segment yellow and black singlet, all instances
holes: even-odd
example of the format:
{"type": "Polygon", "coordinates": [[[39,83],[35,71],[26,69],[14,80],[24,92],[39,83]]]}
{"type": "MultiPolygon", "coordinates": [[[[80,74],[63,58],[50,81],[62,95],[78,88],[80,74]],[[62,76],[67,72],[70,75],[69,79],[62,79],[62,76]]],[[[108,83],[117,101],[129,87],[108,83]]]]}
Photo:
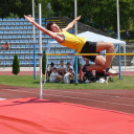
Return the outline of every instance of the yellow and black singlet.
{"type": "Polygon", "coordinates": [[[78,53],[81,52],[82,49],[87,40],[86,38],[76,36],[70,33],[63,30],[61,32],[64,36],[64,42],[62,43],[58,43],[61,45],[68,47],[72,49],[75,49],[78,53]]]}

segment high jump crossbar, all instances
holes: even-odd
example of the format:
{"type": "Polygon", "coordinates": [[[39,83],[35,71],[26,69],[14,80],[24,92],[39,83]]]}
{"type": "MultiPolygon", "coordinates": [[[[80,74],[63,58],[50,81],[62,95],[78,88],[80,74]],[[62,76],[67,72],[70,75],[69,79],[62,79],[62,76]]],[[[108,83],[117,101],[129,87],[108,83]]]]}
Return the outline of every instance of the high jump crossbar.
{"type": "Polygon", "coordinates": [[[134,53],[108,53],[104,54],[92,53],[74,53],[76,54],[69,53],[65,54],[67,53],[55,53],[57,54],[53,53],[46,53],[46,56],[95,56],[99,55],[112,56],[134,56],[134,53]]]}

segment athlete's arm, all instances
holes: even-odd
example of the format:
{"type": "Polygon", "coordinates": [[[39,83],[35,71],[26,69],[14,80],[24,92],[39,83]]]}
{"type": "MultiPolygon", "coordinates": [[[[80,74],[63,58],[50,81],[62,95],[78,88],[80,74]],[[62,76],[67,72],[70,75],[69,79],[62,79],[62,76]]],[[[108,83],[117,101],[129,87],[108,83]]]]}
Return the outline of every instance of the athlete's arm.
{"type": "Polygon", "coordinates": [[[64,40],[64,38],[63,37],[58,35],[58,34],[46,29],[37,23],[35,21],[31,16],[28,16],[24,15],[25,18],[34,25],[40,30],[44,33],[48,35],[54,39],[55,39],[59,42],[63,42],[64,40]]]}
{"type": "Polygon", "coordinates": [[[68,24],[66,28],[62,29],[66,31],[67,31],[73,27],[76,21],[80,20],[81,16],[78,17],[72,21],[72,22],[68,24]]]}

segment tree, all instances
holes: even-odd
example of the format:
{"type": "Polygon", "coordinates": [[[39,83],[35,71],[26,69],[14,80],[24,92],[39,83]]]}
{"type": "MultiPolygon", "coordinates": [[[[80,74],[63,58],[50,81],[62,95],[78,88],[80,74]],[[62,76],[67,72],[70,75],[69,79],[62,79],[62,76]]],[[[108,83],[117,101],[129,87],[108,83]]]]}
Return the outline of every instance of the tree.
{"type": "MultiPolygon", "coordinates": [[[[82,15],[83,18],[91,21],[98,24],[111,29],[115,32],[117,32],[117,5],[116,0],[78,0],[78,15],[82,15]]],[[[130,22],[134,24],[134,16],[133,18],[134,12],[134,1],[120,0],[119,0],[120,4],[120,23],[121,29],[126,29],[130,26],[130,22]]],[[[68,1],[62,0],[56,0],[50,2],[55,13],[56,12],[61,12],[61,15],[64,16],[64,15],[70,17],[70,18],[74,18],[74,0],[66,0],[68,1]]],[[[100,27],[96,25],[98,29],[100,27]]],[[[89,23],[87,23],[88,25],[89,25],[89,23]]],[[[83,22],[82,19],[81,21],[83,22]]],[[[91,24],[90,22],[90,26],[91,24]]]]}
{"type": "Polygon", "coordinates": [[[45,50],[43,51],[42,64],[42,72],[45,76],[46,64],[46,57],[45,50]]]}
{"type": "Polygon", "coordinates": [[[12,68],[12,73],[16,75],[20,72],[20,67],[18,57],[15,53],[14,58],[12,68]]]}

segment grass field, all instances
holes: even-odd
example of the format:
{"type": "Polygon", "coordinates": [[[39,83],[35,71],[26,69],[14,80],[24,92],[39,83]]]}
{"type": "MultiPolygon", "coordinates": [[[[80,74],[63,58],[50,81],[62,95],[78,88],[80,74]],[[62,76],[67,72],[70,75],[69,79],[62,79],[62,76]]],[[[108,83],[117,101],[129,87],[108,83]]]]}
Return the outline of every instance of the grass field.
{"type": "MultiPolygon", "coordinates": [[[[109,82],[108,86],[106,83],[101,84],[99,83],[77,84],[78,85],[73,84],[66,84],[62,83],[64,84],[58,83],[47,83],[43,84],[43,89],[134,89],[134,76],[126,76],[126,80],[124,77],[120,80],[118,77],[119,76],[117,76],[113,78],[114,80],[114,82],[109,82]]],[[[16,76],[0,76],[0,84],[3,85],[8,85],[24,87],[39,88],[39,76],[37,76],[37,80],[35,80],[34,81],[33,76],[29,75],[30,76],[23,76],[20,75],[16,76]]]]}

